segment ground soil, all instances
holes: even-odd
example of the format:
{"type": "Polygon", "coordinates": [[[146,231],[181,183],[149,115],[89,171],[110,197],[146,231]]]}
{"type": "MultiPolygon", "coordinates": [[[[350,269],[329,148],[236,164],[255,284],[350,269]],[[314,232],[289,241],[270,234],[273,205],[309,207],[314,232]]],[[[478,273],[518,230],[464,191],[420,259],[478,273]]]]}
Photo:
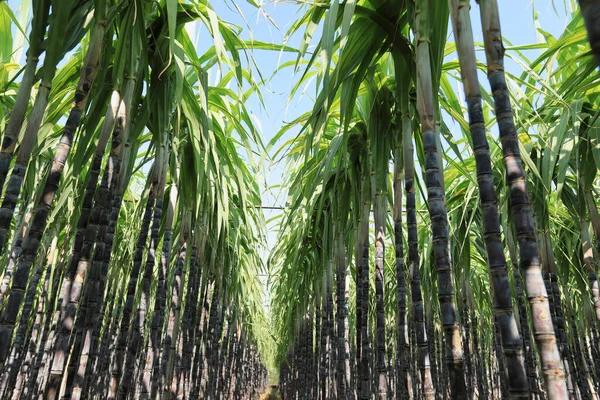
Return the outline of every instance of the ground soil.
{"type": "Polygon", "coordinates": [[[259,397],[259,400],[280,400],[279,389],[277,385],[271,385],[266,388],[264,393],[259,397]]]}

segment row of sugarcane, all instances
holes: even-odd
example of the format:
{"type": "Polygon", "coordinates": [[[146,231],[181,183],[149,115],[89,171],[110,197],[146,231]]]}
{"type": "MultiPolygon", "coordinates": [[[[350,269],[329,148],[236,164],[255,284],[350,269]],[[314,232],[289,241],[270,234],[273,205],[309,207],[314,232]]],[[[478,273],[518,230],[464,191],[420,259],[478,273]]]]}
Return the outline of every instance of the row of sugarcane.
{"type": "MultiPolygon", "coordinates": [[[[280,388],[283,398],[357,398],[359,379],[365,379],[359,373],[360,364],[357,358],[355,338],[351,337],[348,352],[339,350],[339,343],[349,343],[339,339],[332,312],[324,304],[307,315],[297,328],[298,337],[286,354],[280,368],[280,388]],[[338,368],[340,362],[349,362],[348,379],[343,375],[346,370],[338,368]],[[349,383],[348,388],[340,381],[349,383]]],[[[409,346],[417,341],[414,316],[407,312],[406,338],[403,358],[399,358],[395,340],[391,337],[386,338],[387,398],[426,398],[429,394],[433,398],[446,399],[450,398],[448,375],[443,356],[444,340],[439,321],[430,312],[425,319],[425,329],[428,340],[425,345],[430,356],[427,364],[430,381],[424,381],[422,367],[418,362],[419,346],[409,346]],[[402,382],[402,376],[408,377],[402,382]]],[[[505,372],[505,362],[502,352],[498,323],[482,321],[475,306],[465,299],[460,311],[462,328],[461,337],[464,344],[465,382],[465,397],[473,398],[503,399],[509,396],[509,383],[505,372]],[[491,330],[492,336],[482,334],[482,329],[491,330]]],[[[567,386],[572,398],[597,399],[598,363],[598,329],[592,329],[583,336],[580,332],[580,324],[575,314],[558,317],[555,312],[552,317],[558,331],[563,326],[560,344],[565,364],[569,369],[567,386]],[[569,334],[572,340],[563,340],[569,334]]],[[[543,385],[542,373],[532,345],[533,339],[526,327],[523,342],[530,399],[546,399],[548,395],[543,385]]],[[[368,371],[366,387],[372,396],[378,385],[378,377],[371,360],[367,362],[368,371]]],[[[526,316],[525,299],[521,296],[519,310],[526,316]]],[[[368,343],[372,343],[374,334],[370,329],[368,343]]],[[[394,328],[388,324],[385,328],[395,333],[394,328]]],[[[521,279],[515,277],[520,292],[521,279]]]]}
{"type": "Polygon", "coordinates": [[[582,4],[583,17],[576,11],[561,40],[549,40],[547,53],[532,63],[517,82],[526,87],[523,97],[509,94],[497,1],[479,0],[491,96],[483,93],[479,83],[468,0],[401,2],[403,6],[382,1],[371,10],[332,7],[326,12],[317,6],[307,12],[307,33],[316,19],[326,16],[319,54],[339,53],[332,71],[320,61],[322,86],[313,113],[298,120],[305,127],[288,156],[295,167],[291,178],[290,201],[280,236],[281,246],[271,260],[279,278],[274,287],[274,306],[281,339],[278,356],[283,398],[400,398],[533,398],[537,399],[598,398],[600,302],[597,274],[600,246],[597,175],[600,160],[592,149],[598,144],[596,126],[598,98],[592,89],[599,83],[594,60],[579,56],[585,41],[585,19],[594,53],[594,18],[588,18],[599,6],[582,4]],[[447,19],[451,19],[458,64],[444,64],[447,19]],[[466,113],[449,85],[448,71],[459,71],[466,98],[466,113]],[[445,114],[458,123],[468,145],[462,150],[442,120],[445,114]],[[489,108],[494,108],[500,143],[489,140],[489,108]],[[538,143],[520,143],[519,132],[537,129],[538,143]],[[534,90],[544,68],[551,69],[547,84],[557,88],[534,90]],[[425,184],[415,173],[415,146],[425,184]],[[441,153],[441,132],[452,152],[441,153]],[[418,207],[418,189],[427,202],[418,207]],[[389,225],[393,233],[393,241],[385,235],[389,225]],[[510,101],[519,107],[516,119],[510,101]],[[348,310],[352,294],[357,303],[348,310]],[[393,178],[388,166],[393,156],[393,178]],[[384,251],[392,244],[395,252],[384,251]]]}
{"type": "MultiPolygon", "coordinates": [[[[0,292],[0,398],[255,398],[268,382],[263,354],[266,323],[258,278],[261,262],[257,249],[262,237],[262,216],[258,210],[260,199],[252,165],[238,153],[238,144],[259,143],[242,102],[245,98],[226,88],[230,80],[243,79],[242,66],[223,56],[223,49],[214,49],[226,36],[235,56],[244,46],[231,28],[216,17],[209,4],[180,4],[176,1],[65,1],[33,0],[27,59],[18,85],[13,77],[5,94],[7,120],[0,155],[0,186],[5,186],[0,207],[0,247],[3,271],[0,292]],[[184,27],[185,23],[208,20],[216,44],[200,56],[184,27]],[[233,71],[215,87],[209,86],[205,68],[220,62],[233,71]]],[[[0,6],[3,18],[12,12],[4,1],[0,6]]]]}

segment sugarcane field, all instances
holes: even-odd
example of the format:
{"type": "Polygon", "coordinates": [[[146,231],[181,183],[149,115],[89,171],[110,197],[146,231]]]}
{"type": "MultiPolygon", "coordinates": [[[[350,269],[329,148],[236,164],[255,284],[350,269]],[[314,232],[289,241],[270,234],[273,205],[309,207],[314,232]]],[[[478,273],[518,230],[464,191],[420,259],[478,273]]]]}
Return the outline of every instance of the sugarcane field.
{"type": "Polygon", "coordinates": [[[150,400],[600,400],[600,0],[0,0],[0,400],[150,400]]]}

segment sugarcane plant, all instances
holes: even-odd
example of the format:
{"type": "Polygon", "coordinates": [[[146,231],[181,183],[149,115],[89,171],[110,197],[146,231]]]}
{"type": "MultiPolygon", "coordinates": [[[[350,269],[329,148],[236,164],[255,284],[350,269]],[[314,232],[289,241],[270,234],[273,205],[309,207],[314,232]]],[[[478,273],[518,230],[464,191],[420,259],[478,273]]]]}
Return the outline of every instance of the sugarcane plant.
{"type": "MultiPolygon", "coordinates": [[[[264,268],[258,251],[265,236],[259,189],[255,176],[260,166],[253,153],[264,147],[243,101],[261,89],[244,67],[234,61],[252,45],[236,36],[235,27],[218,19],[209,4],[185,4],[170,0],[154,3],[133,0],[122,2],[68,2],[59,6],[46,1],[34,1],[26,64],[14,102],[3,103],[3,115],[9,123],[4,131],[0,177],[10,177],[2,201],[3,277],[1,315],[1,397],[20,399],[42,394],[45,398],[175,398],[182,395],[198,398],[216,398],[218,390],[239,398],[256,396],[266,384],[270,340],[257,274],[264,268]],[[205,22],[215,42],[205,53],[200,53],[183,25],[205,22]],[[215,64],[228,72],[216,86],[209,86],[206,70],[215,64]],[[235,318],[227,320],[227,330],[223,329],[226,309],[235,309],[235,318]],[[251,87],[249,93],[226,88],[230,85],[251,87]],[[45,52],[42,66],[36,71],[40,53],[45,52]],[[211,364],[211,374],[197,366],[211,364]],[[27,106],[32,93],[36,96],[32,107],[27,106]],[[18,135],[25,120],[24,135],[18,135]]],[[[2,19],[14,12],[1,3],[2,19]]],[[[26,22],[28,10],[20,9],[26,22]]]]}
{"type": "Polygon", "coordinates": [[[492,0],[478,1],[485,43],[476,45],[471,26],[469,1],[349,2],[311,5],[289,32],[305,28],[299,61],[305,53],[320,22],[324,26],[315,51],[304,62],[299,85],[318,75],[314,108],[281,131],[300,125],[300,134],[280,146],[275,155],[286,154],[289,167],[289,200],[280,226],[280,247],[274,251],[270,264],[277,278],[273,285],[273,317],[279,327],[278,357],[283,398],[304,398],[305,390],[324,400],[341,395],[328,389],[340,386],[339,358],[344,356],[341,346],[330,346],[330,325],[346,313],[345,309],[330,310],[327,272],[334,244],[327,233],[336,225],[331,213],[348,208],[354,232],[346,237],[346,252],[353,276],[349,289],[355,307],[348,310],[355,351],[350,351],[350,369],[356,371],[353,390],[355,398],[572,398],[597,396],[598,264],[597,231],[598,211],[597,93],[596,63],[587,50],[588,36],[594,55],[594,2],[581,2],[582,16],[573,1],[569,5],[569,21],[562,36],[556,38],[540,28],[539,56],[531,61],[520,48],[503,43],[498,12],[502,5],[492,0]],[[338,176],[351,177],[353,194],[338,198],[338,176]],[[516,73],[503,70],[506,51],[522,69],[516,73]],[[478,83],[478,70],[488,71],[491,93],[478,83]],[[315,356],[323,363],[306,374],[301,367],[315,356]],[[321,344],[305,343],[306,331],[321,344]],[[406,207],[402,205],[401,186],[405,185],[406,207]],[[478,48],[487,56],[482,61],[476,57],[478,48]],[[394,244],[394,255],[381,250],[394,244]],[[490,131],[498,124],[499,139],[490,131]],[[392,226],[393,240],[384,234],[392,226]],[[444,42],[450,32],[455,43],[444,42]]]}

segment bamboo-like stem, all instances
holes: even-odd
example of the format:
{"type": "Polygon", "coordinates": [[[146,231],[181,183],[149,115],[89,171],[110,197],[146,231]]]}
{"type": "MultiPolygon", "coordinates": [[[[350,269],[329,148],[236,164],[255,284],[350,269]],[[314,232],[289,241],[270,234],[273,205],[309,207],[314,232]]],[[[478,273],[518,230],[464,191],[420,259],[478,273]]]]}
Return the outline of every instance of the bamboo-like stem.
{"type": "Polygon", "coordinates": [[[438,296],[445,339],[445,355],[448,372],[452,399],[466,399],[466,387],[464,373],[464,358],[461,337],[454,300],[454,288],[449,247],[449,235],[447,211],[445,201],[445,188],[443,184],[443,168],[438,150],[438,138],[434,121],[433,94],[430,57],[429,50],[428,21],[426,6],[424,1],[418,0],[415,15],[417,23],[417,47],[416,51],[417,67],[417,108],[421,119],[423,145],[425,154],[425,163],[424,170],[432,231],[433,251],[437,273],[438,285],[438,296]]]}
{"type": "Polygon", "coordinates": [[[130,392],[134,374],[135,364],[143,339],[146,323],[146,317],[150,293],[150,287],[156,259],[156,252],[159,240],[159,232],[162,215],[162,211],[168,159],[168,153],[164,146],[160,146],[157,150],[155,169],[153,173],[153,183],[156,199],[154,206],[146,263],[144,271],[142,275],[142,284],[141,293],[133,325],[131,325],[128,334],[127,347],[128,349],[125,361],[125,370],[119,388],[119,398],[126,398],[130,392]]]}
{"type": "MultiPolygon", "coordinates": [[[[130,276],[126,294],[126,299],[122,314],[122,318],[117,340],[116,352],[112,369],[108,397],[110,399],[117,398],[120,383],[123,373],[128,334],[130,329],[131,321],[131,314],[133,310],[135,293],[140,272],[143,255],[152,219],[152,212],[154,207],[156,196],[155,192],[158,182],[155,178],[149,192],[139,237],[138,237],[133,266],[130,276]]],[[[159,161],[155,160],[154,171],[159,170],[159,161]]],[[[153,176],[157,176],[157,172],[153,172],[153,176]]]]}
{"type": "MultiPolygon", "coordinates": [[[[91,254],[103,210],[100,197],[95,195],[102,159],[119,108],[120,100],[118,93],[114,92],[107,110],[90,169],[82,206],[82,210],[77,226],[72,255],[63,282],[61,290],[60,315],[60,321],[57,335],[54,358],[60,358],[62,354],[67,354],[71,345],[71,337],[75,323],[75,316],[79,306],[91,254]]],[[[60,374],[69,373],[64,371],[65,365],[63,364],[63,370],[60,374]]]]}
{"type": "Polygon", "coordinates": [[[333,254],[336,265],[336,297],[337,303],[338,347],[338,393],[341,399],[350,399],[352,392],[350,374],[350,369],[348,333],[348,281],[347,264],[345,248],[344,232],[340,228],[342,225],[340,221],[334,225],[334,249],[333,254]]]}
{"type": "Polygon", "coordinates": [[[487,142],[480,87],[478,79],[473,36],[469,12],[469,0],[449,0],[453,29],[460,65],[460,69],[468,106],[469,124],[473,150],[475,156],[480,202],[483,218],[484,239],[486,250],[495,318],[498,324],[504,358],[506,365],[509,398],[529,398],[529,392],[521,339],[513,311],[511,292],[501,236],[500,221],[488,141],[487,142]]]}
{"type": "Polygon", "coordinates": [[[409,363],[410,358],[409,353],[408,331],[406,321],[406,286],[404,277],[405,271],[402,222],[402,187],[404,175],[404,169],[402,165],[401,148],[400,143],[402,142],[398,140],[394,153],[394,197],[393,208],[394,230],[394,237],[397,291],[396,292],[396,356],[396,378],[395,391],[397,399],[402,400],[408,398],[408,387],[410,378],[409,363]]]}
{"type": "Polygon", "coordinates": [[[425,396],[430,399],[435,395],[431,373],[430,362],[430,354],[428,350],[428,339],[424,321],[423,298],[421,288],[419,267],[420,263],[418,244],[418,238],[416,208],[416,198],[414,182],[414,150],[412,138],[410,116],[406,112],[402,118],[403,152],[405,171],[404,187],[406,195],[407,201],[406,207],[407,211],[408,257],[408,264],[411,292],[411,301],[412,317],[415,323],[416,341],[416,346],[418,349],[417,361],[420,371],[425,396]]]}
{"type": "Polygon", "coordinates": [[[519,149],[519,140],[514,122],[510,99],[504,72],[504,50],[499,19],[497,0],[480,0],[480,8],[488,70],[488,77],[493,95],[503,154],[510,194],[511,217],[515,226],[519,248],[520,263],[519,268],[523,271],[525,288],[531,311],[534,338],[538,347],[549,400],[566,399],[568,395],[562,361],[558,348],[551,318],[547,292],[542,277],[539,252],[529,198],[527,191],[527,185],[519,149]]]}
{"type": "Polygon", "coordinates": [[[168,272],[169,258],[171,246],[171,227],[173,222],[177,197],[177,191],[174,185],[170,193],[169,202],[167,206],[166,218],[164,225],[163,246],[158,274],[158,282],[155,297],[154,309],[152,318],[151,329],[148,339],[146,359],[141,386],[140,398],[149,398],[151,391],[151,380],[153,368],[158,365],[159,357],[160,333],[164,323],[164,317],[166,309],[166,282],[168,278],[168,272]]]}
{"type": "Polygon", "coordinates": [[[21,218],[15,226],[20,227],[18,235],[14,238],[11,251],[9,255],[0,287],[0,304],[3,304],[10,285],[16,263],[22,251],[23,238],[26,236],[29,229],[29,224],[32,214],[32,208],[35,202],[35,198],[27,207],[25,211],[21,214],[21,218]]]}
{"type": "Polygon", "coordinates": [[[371,373],[372,357],[369,332],[370,287],[369,270],[369,230],[370,202],[367,194],[368,188],[367,184],[368,180],[364,177],[361,187],[362,213],[359,225],[359,239],[361,246],[360,264],[361,274],[362,309],[361,336],[361,357],[358,368],[359,376],[359,398],[362,400],[371,399],[371,394],[370,381],[371,373]]]}

